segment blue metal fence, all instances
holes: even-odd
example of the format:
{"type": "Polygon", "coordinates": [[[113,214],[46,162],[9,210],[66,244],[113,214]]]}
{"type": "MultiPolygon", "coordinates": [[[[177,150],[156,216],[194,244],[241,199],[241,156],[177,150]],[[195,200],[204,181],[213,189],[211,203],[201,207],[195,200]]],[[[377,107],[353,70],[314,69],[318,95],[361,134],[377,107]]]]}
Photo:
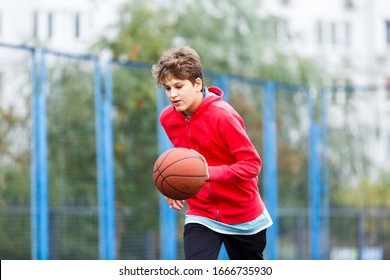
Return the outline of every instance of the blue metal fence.
{"type": "MultiPolygon", "coordinates": [[[[30,208],[31,218],[31,259],[50,259],[50,197],[48,172],[49,166],[48,158],[47,89],[48,84],[46,69],[48,56],[57,57],[64,57],[71,60],[84,61],[92,66],[96,152],[96,174],[98,230],[99,259],[118,259],[117,228],[116,183],[114,150],[115,142],[115,133],[113,117],[115,111],[113,81],[113,67],[149,70],[151,65],[130,62],[108,61],[102,66],[99,57],[87,55],[77,55],[45,49],[38,49],[0,43],[0,48],[10,48],[29,53],[31,57],[31,103],[32,117],[31,158],[31,204],[30,208]]],[[[232,81],[254,86],[258,94],[262,96],[261,106],[257,109],[262,112],[262,126],[257,129],[262,132],[262,151],[263,169],[261,174],[264,199],[268,210],[275,224],[268,230],[268,240],[266,254],[267,259],[279,259],[281,250],[280,245],[280,219],[286,215],[279,203],[278,160],[277,91],[282,90],[288,92],[307,91],[307,116],[309,120],[307,151],[309,207],[306,213],[296,213],[296,223],[300,229],[306,227],[306,218],[308,223],[310,246],[310,259],[329,258],[329,239],[330,225],[328,168],[327,161],[328,142],[327,125],[327,106],[326,102],[329,89],[322,89],[321,94],[321,118],[317,121],[314,111],[313,89],[267,81],[252,80],[242,77],[206,72],[213,84],[223,89],[225,101],[229,101],[232,95],[230,85],[232,81]]],[[[178,259],[177,213],[169,208],[162,196],[159,196],[159,259],[178,259]]],[[[157,150],[159,154],[172,147],[157,119],[156,127],[158,142],[157,150]]],[[[168,103],[162,90],[158,90],[156,96],[156,112],[157,116],[168,103]]],[[[302,257],[302,235],[298,240],[297,254],[302,257]]],[[[219,259],[227,259],[226,251],[222,251],[219,259]]]]}

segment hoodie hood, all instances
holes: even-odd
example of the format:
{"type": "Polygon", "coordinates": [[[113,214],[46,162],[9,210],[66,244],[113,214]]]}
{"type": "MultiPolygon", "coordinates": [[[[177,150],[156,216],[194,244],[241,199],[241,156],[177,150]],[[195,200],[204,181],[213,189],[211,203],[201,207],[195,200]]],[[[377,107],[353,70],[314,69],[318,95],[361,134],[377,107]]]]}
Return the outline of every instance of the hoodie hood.
{"type": "Polygon", "coordinates": [[[216,95],[221,97],[223,96],[223,92],[220,88],[213,86],[206,88],[205,86],[204,91],[210,92],[215,94],[216,95]]]}

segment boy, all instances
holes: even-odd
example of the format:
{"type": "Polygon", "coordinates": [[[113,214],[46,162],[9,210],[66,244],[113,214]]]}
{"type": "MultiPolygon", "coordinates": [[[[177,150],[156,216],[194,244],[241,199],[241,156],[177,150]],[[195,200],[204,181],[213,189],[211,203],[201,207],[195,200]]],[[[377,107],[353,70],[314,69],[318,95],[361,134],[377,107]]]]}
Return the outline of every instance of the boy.
{"type": "MultiPolygon", "coordinates": [[[[266,228],[272,225],[272,221],[258,192],[258,175],[261,169],[261,159],[246,133],[244,123],[239,114],[227,103],[222,100],[223,93],[219,88],[213,87],[205,88],[202,68],[200,58],[196,51],[188,47],[182,47],[164,53],[157,64],[153,66],[152,72],[158,86],[164,86],[167,97],[172,104],[164,109],[160,116],[160,121],[167,135],[174,146],[193,149],[203,156],[208,170],[208,178],[201,190],[196,196],[186,200],[188,207],[186,214],[184,233],[184,247],[185,259],[197,260],[217,259],[223,242],[230,259],[263,259],[263,251],[266,245],[266,228]]],[[[178,210],[183,208],[183,202],[165,197],[171,208],[178,210]]]]}

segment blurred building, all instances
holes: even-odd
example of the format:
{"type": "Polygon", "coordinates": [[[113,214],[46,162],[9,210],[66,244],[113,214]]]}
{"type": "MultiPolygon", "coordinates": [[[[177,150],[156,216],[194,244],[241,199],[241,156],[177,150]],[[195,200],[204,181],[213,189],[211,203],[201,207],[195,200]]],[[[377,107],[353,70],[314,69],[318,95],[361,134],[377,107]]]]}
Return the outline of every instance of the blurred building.
{"type": "MultiPolygon", "coordinates": [[[[302,0],[274,0],[272,1],[263,1],[264,17],[272,16],[274,20],[273,33],[279,46],[287,52],[290,51],[297,52],[305,56],[312,57],[326,69],[329,84],[338,87],[353,86],[359,91],[365,91],[354,115],[357,124],[368,124],[373,128],[365,133],[372,135],[368,148],[369,156],[381,167],[390,167],[390,31],[390,0],[330,0],[324,1],[302,0]],[[372,85],[379,88],[366,89],[372,85]]],[[[329,112],[332,123],[337,122],[337,112],[329,112]]]]}
{"type": "Polygon", "coordinates": [[[362,84],[390,82],[390,1],[384,0],[334,0],[322,1],[300,0],[275,0],[271,1],[263,1],[266,13],[276,16],[274,29],[276,38],[280,44],[306,55],[313,56],[329,65],[329,71],[334,78],[334,83],[343,85],[347,83],[362,84]]]}
{"type": "MultiPolygon", "coordinates": [[[[330,0],[324,1],[302,0],[265,0],[260,3],[263,17],[273,17],[273,26],[270,26],[270,32],[280,47],[288,51],[297,52],[315,59],[324,66],[330,79],[329,84],[336,86],[352,85],[357,87],[371,85],[390,86],[390,0],[330,0]]],[[[116,31],[108,27],[117,20],[117,12],[118,5],[126,0],[58,0],[54,1],[46,0],[0,0],[0,42],[41,46],[48,47],[55,50],[82,53],[88,52],[90,46],[104,31],[106,35],[116,31]]],[[[381,144],[386,152],[377,155],[379,161],[390,164],[390,122],[385,120],[390,118],[390,89],[382,93],[382,99],[376,101],[375,113],[381,116],[378,125],[381,132],[378,140],[374,141],[373,145],[381,144]]],[[[376,122],[376,116],[360,114],[360,117],[376,122]]]]}
{"type": "MultiPolygon", "coordinates": [[[[329,70],[334,78],[334,84],[362,84],[390,82],[390,0],[330,0],[324,1],[302,0],[268,0],[262,1],[261,8],[265,16],[271,15],[275,17],[275,23],[272,32],[279,43],[287,49],[291,49],[306,55],[313,56],[329,65],[329,70]]],[[[97,39],[100,34],[114,31],[107,27],[118,20],[116,12],[119,4],[125,0],[58,0],[54,1],[46,0],[0,0],[0,41],[4,42],[21,44],[33,43],[59,50],[74,51],[87,51],[89,46],[97,39]]]]}
{"type": "Polygon", "coordinates": [[[99,35],[104,30],[109,32],[108,26],[115,21],[116,11],[118,5],[124,0],[111,0],[107,1],[97,0],[57,0],[53,1],[47,0],[0,0],[0,42],[18,44],[34,45],[47,47],[58,51],[79,52],[86,52],[91,44],[96,41],[99,35]]]}

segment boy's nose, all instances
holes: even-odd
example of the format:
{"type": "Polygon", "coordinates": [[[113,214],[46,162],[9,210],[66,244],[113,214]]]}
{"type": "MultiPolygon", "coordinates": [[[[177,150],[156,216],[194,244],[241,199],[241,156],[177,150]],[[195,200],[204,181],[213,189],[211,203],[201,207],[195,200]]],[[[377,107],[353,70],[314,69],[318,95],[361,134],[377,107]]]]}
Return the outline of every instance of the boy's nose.
{"type": "Polygon", "coordinates": [[[174,89],[171,89],[170,94],[171,98],[174,98],[178,96],[177,93],[178,92],[174,89]]]}

